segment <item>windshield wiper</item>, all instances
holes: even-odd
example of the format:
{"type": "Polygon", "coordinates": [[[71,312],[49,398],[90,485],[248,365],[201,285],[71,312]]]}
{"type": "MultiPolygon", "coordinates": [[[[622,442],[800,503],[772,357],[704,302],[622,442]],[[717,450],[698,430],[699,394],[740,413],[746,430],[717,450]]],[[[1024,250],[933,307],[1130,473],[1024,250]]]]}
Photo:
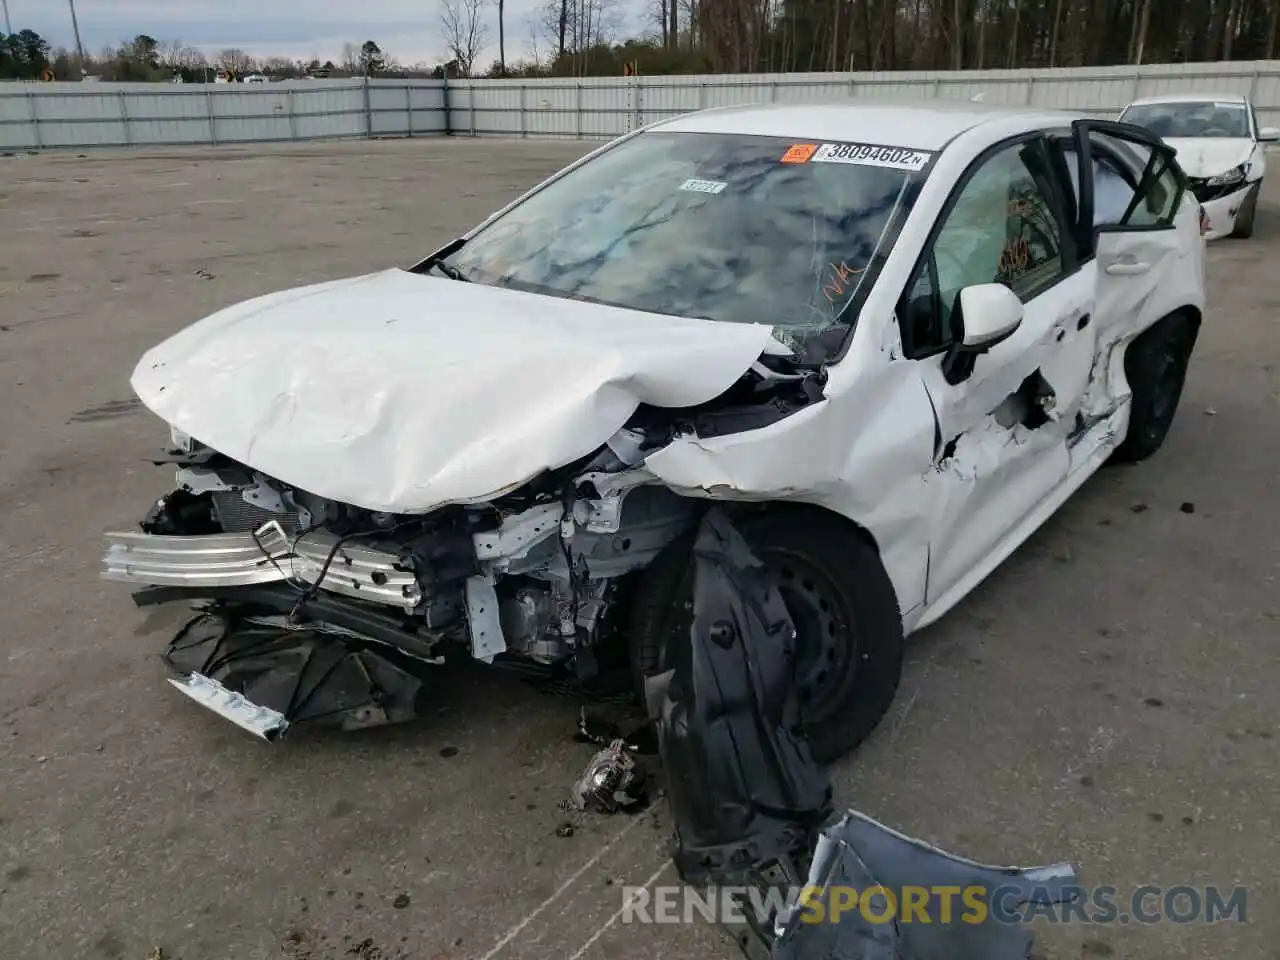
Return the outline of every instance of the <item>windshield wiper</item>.
{"type": "Polygon", "coordinates": [[[465,275],[456,267],[446,262],[446,259],[462,247],[466,242],[465,238],[457,238],[435,252],[422,261],[411,268],[410,272],[419,273],[425,273],[434,267],[450,279],[463,282],[471,282],[470,278],[465,275]]]}
{"type": "Polygon", "coordinates": [[[465,275],[456,267],[440,259],[430,259],[423,264],[426,269],[434,268],[438,270],[449,279],[464,282],[471,282],[470,278],[465,275]]]}

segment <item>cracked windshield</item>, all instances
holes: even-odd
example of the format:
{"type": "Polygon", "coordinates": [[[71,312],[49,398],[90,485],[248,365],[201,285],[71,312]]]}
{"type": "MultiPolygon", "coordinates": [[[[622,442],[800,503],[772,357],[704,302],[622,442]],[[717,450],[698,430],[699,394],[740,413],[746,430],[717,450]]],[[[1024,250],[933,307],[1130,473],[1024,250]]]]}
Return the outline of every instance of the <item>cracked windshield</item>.
{"type": "Polygon", "coordinates": [[[574,170],[487,226],[446,261],[467,280],[657,313],[773,326],[779,338],[794,346],[838,324],[854,322],[868,264],[887,251],[895,211],[904,205],[907,184],[928,163],[928,153],[878,145],[811,142],[755,136],[652,132],[634,137],[574,170]]]}

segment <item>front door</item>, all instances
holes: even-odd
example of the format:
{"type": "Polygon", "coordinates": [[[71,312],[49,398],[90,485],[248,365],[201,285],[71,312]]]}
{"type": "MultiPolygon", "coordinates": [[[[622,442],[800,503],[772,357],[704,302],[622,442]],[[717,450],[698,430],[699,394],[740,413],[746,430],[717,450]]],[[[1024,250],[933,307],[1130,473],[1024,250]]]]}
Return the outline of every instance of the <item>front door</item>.
{"type": "Polygon", "coordinates": [[[962,593],[1003,557],[1002,546],[1019,525],[1066,477],[1070,465],[1060,413],[1077,407],[1086,384],[1094,343],[1088,321],[1094,288],[1087,274],[1079,270],[1072,228],[1065,213],[1063,184],[1044,138],[1038,135],[1004,143],[977,160],[956,189],[900,303],[907,354],[913,357],[934,406],[938,427],[934,468],[925,476],[932,527],[927,603],[933,604],[960,585],[962,593]],[[957,296],[964,287],[995,282],[1009,286],[1024,303],[1024,318],[1017,332],[981,355],[959,376],[947,368],[946,351],[961,334],[952,327],[957,296]],[[1076,354],[1081,376],[1046,376],[1047,369],[1076,354]]]}

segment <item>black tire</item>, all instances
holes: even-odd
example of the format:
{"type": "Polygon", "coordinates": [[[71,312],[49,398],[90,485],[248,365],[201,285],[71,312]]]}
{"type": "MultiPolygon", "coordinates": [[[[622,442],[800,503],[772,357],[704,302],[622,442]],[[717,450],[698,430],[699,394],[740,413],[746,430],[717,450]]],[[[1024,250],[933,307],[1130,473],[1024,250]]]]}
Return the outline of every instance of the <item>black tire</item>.
{"type": "Polygon", "coordinates": [[[1231,237],[1239,239],[1249,239],[1253,233],[1257,202],[1261,186],[1260,181],[1251,187],[1237,214],[1231,237]]]}
{"type": "MultiPolygon", "coordinates": [[[[904,638],[897,596],[873,544],[839,521],[804,510],[777,508],[737,519],[736,526],[762,561],[778,574],[779,586],[797,627],[800,714],[816,760],[825,766],[852,751],[874,730],[893,701],[902,673],[904,638]]],[[[630,610],[628,640],[632,668],[639,684],[657,669],[664,639],[689,621],[679,615],[690,599],[692,586],[691,534],[671,543],[640,576],[630,610]]]]}
{"type": "Polygon", "coordinates": [[[1133,341],[1125,354],[1125,369],[1132,393],[1130,421],[1125,439],[1113,454],[1112,461],[1119,463],[1135,463],[1147,459],[1160,448],[1174,419],[1184,385],[1190,357],[1196,338],[1195,326],[1189,318],[1180,313],[1163,318],[1133,341]]]}

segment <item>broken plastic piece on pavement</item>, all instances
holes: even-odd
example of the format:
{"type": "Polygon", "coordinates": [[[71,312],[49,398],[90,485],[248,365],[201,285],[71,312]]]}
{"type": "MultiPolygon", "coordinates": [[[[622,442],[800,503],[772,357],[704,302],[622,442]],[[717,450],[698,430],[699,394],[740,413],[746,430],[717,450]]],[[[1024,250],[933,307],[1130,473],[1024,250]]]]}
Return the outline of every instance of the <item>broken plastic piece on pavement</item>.
{"type": "Polygon", "coordinates": [[[414,718],[421,681],[404,668],[404,658],[391,660],[382,646],[316,624],[289,630],[278,617],[252,616],[230,605],[199,614],[177,633],[163,657],[179,678],[170,682],[193,699],[265,739],[273,739],[290,726],[308,723],[347,730],[363,729],[414,718]]]}
{"type": "Polygon", "coordinates": [[[932,911],[928,923],[870,923],[866,917],[885,917],[890,906],[886,901],[868,910],[845,909],[836,922],[810,922],[802,905],[780,920],[773,960],[808,960],[817,956],[833,960],[1026,960],[1033,940],[1028,923],[1017,922],[1018,910],[1029,904],[1058,904],[1071,902],[1078,896],[1077,875],[1070,863],[1027,868],[982,865],[900,833],[854,810],[822,833],[806,882],[821,891],[844,886],[862,893],[876,887],[899,892],[907,888],[936,889],[949,886],[959,890],[982,889],[987,915],[977,923],[969,910],[954,911],[947,921],[932,911]]]}

